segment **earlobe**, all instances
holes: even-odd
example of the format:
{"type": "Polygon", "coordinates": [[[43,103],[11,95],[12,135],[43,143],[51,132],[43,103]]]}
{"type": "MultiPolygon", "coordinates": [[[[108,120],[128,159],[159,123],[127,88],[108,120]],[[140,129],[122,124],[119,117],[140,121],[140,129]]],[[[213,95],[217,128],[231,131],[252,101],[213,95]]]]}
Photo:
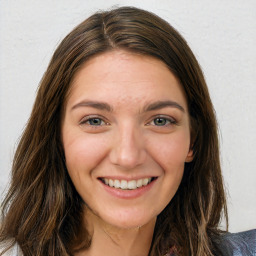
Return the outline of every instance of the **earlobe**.
{"type": "Polygon", "coordinates": [[[188,162],[192,162],[194,157],[193,150],[194,149],[190,149],[185,160],[185,162],[190,163],[188,162]]]}

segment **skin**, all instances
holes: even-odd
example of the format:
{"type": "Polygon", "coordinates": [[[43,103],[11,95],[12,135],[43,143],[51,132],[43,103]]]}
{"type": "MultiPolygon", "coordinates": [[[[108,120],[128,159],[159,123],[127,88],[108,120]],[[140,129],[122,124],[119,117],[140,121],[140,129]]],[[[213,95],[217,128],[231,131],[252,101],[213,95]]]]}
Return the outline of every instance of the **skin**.
{"type": "Polygon", "coordinates": [[[76,254],[80,255],[128,255],[148,255],[157,216],[171,200],[176,192],[181,181],[184,169],[184,163],[193,160],[193,153],[190,147],[190,127],[188,109],[185,94],[179,82],[164,63],[152,57],[138,55],[119,50],[101,54],[87,61],[75,75],[67,101],[62,126],[62,137],[68,172],[78,192],[86,204],[84,213],[86,226],[92,236],[92,244],[89,250],[76,254]],[[139,195],[131,196],[129,190],[111,189],[119,193],[109,193],[108,186],[104,184],[101,179],[106,178],[131,180],[149,177],[154,177],[154,181],[146,187],[139,195]]]}

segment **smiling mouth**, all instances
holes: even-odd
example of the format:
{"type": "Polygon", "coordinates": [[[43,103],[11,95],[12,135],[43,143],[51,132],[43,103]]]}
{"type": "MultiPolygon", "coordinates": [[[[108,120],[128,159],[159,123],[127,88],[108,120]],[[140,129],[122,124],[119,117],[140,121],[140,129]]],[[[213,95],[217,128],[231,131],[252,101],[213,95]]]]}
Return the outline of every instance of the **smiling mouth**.
{"type": "Polygon", "coordinates": [[[157,179],[157,177],[148,177],[150,178],[146,178],[135,180],[126,181],[128,180],[122,180],[103,178],[99,178],[100,181],[106,185],[113,188],[124,190],[134,190],[148,185],[153,181],[157,179]]]}

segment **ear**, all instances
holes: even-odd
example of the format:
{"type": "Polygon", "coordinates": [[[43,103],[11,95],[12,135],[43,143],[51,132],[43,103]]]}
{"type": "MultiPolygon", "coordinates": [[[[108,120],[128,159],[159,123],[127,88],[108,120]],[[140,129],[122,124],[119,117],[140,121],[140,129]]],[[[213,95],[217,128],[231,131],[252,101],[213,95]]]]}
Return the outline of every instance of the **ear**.
{"type": "Polygon", "coordinates": [[[190,163],[188,162],[192,162],[194,157],[193,150],[191,147],[190,149],[185,160],[185,162],[190,163]]]}

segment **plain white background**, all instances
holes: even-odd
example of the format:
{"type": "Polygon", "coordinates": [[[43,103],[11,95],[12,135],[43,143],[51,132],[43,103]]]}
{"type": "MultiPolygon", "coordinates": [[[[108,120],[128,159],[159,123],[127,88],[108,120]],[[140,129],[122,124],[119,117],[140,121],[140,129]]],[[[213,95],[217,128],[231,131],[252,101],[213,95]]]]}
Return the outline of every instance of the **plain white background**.
{"type": "Polygon", "coordinates": [[[0,0],[0,146],[0,191],[3,195],[8,183],[12,159],[17,143],[31,111],[38,84],[57,45],[72,28],[99,9],[108,9],[115,6],[127,5],[140,7],[156,13],[174,26],[185,37],[199,61],[203,69],[217,114],[220,130],[221,159],[226,187],[228,194],[228,201],[230,221],[230,231],[234,232],[256,228],[256,171],[255,167],[256,151],[256,68],[256,15],[256,0],[250,0],[186,0],[146,0],[142,1],[92,0],[46,0],[42,1],[26,0],[0,0]]]}

